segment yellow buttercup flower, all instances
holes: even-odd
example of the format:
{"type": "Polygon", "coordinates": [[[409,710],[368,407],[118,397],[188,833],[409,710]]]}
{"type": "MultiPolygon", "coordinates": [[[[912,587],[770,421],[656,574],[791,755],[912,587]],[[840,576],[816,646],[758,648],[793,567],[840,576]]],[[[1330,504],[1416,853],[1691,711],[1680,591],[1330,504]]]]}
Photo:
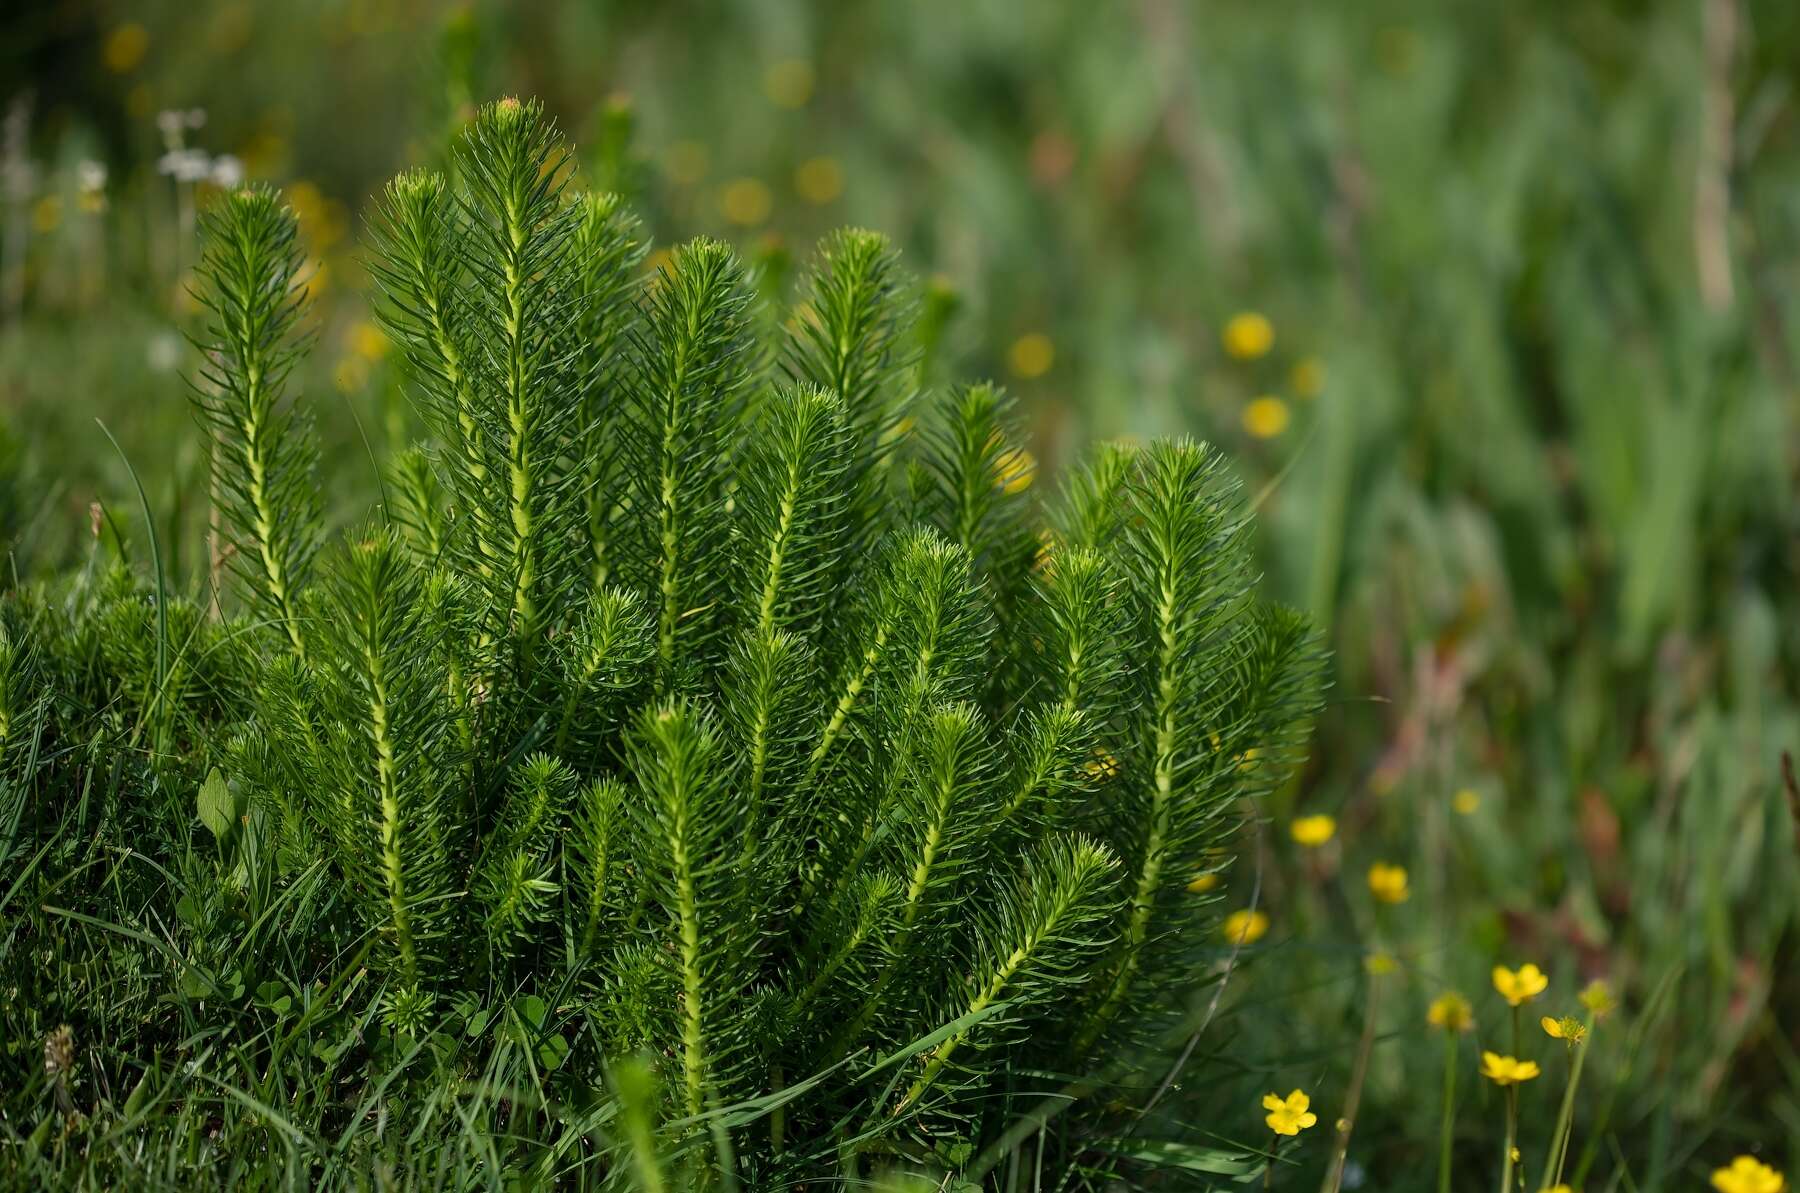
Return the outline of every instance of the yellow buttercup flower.
{"type": "Polygon", "coordinates": [[[1253,400],[1245,407],[1242,417],[1242,424],[1247,432],[1257,439],[1271,439],[1283,433],[1290,424],[1291,418],[1287,404],[1279,397],[1264,395],[1253,400]]]}
{"type": "Polygon", "coordinates": [[[1720,1193],[1786,1193],[1787,1184],[1783,1176],[1773,1168],[1747,1155],[1739,1155],[1729,1167],[1715,1170],[1711,1178],[1712,1187],[1720,1193]]]}
{"type": "Polygon", "coordinates": [[[1208,892],[1216,888],[1219,884],[1219,876],[1214,872],[1203,872],[1198,874],[1187,883],[1186,888],[1190,893],[1200,894],[1208,892]]]}
{"type": "Polygon", "coordinates": [[[368,360],[381,360],[388,352],[390,343],[386,335],[377,324],[364,318],[350,325],[345,334],[346,346],[356,355],[368,360]]]}
{"type": "Polygon", "coordinates": [[[1617,1005],[1609,986],[1604,980],[1596,979],[1586,986],[1578,997],[1581,1004],[1597,1018],[1610,1013],[1617,1005]]]}
{"type": "Polygon", "coordinates": [[[1577,1044],[1585,1037],[1587,1029],[1581,1022],[1571,1017],[1555,1018],[1546,1016],[1541,1018],[1540,1023],[1544,1031],[1553,1038],[1560,1039],[1572,1045],[1577,1044]]]}
{"type": "Polygon", "coordinates": [[[1500,1086],[1516,1085],[1535,1078],[1541,1073],[1535,1061],[1523,1061],[1510,1056],[1504,1056],[1485,1050],[1482,1054],[1481,1073],[1500,1086]]]}
{"type": "Polygon", "coordinates": [[[1493,969],[1492,979],[1496,991],[1502,995],[1510,1005],[1516,1007],[1532,1000],[1544,991],[1548,984],[1547,976],[1534,964],[1528,964],[1515,971],[1499,965],[1493,969]]]}
{"type": "Polygon", "coordinates": [[[1082,770],[1088,777],[1097,781],[1104,781],[1114,777],[1120,772],[1120,763],[1115,755],[1103,748],[1097,746],[1091,756],[1083,765],[1082,770]]]}
{"type": "Polygon", "coordinates": [[[1480,808],[1481,796],[1474,789],[1465,788],[1456,792],[1453,798],[1453,806],[1456,812],[1465,816],[1473,815],[1480,808]]]}
{"type": "Polygon", "coordinates": [[[789,59],[774,63],[766,71],[764,77],[764,91],[773,104],[784,109],[797,109],[803,107],[812,96],[815,76],[812,65],[803,59],[789,59]]]}
{"type": "Polygon", "coordinates": [[[1298,818],[1291,823],[1290,831],[1293,841],[1305,847],[1314,848],[1324,845],[1335,836],[1336,822],[1332,816],[1324,814],[1314,814],[1298,818]]]}
{"type": "Polygon", "coordinates": [[[807,159],[796,169],[794,178],[795,190],[807,202],[817,205],[829,204],[841,194],[844,184],[843,171],[837,160],[827,155],[807,159]]]}
{"type": "Polygon", "coordinates": [[[1378,862],[1372,865],[1368,873],[1368,884],[1371,892],[1378,901],[1391,904],[1405,902],[1410,896],[1407,872],[1404,867],[1378,862]]]}
{"type": "Polygon", "coordinates": [[[1221,336],[1223,347],[1231,357],[1242,360],[1257,359],[1267,354],[1273,346],[1275,335],[1272,324],[1267,317],[1257,311],[1245,311],[1232,316],[1224,326],[1221,336]]]}
{"type": "Polygon", "coordinates": [[[133,70],[143,59],[149,47],[150,35],[144,26],[135,22],[128,22],[114,29],[107,37],[102,48],[102,57],[107,69],[118,74],[124,74],[133,70]]]}
{"type": "Polygon", "coordinates": [[[727,184],[720,193],[720,208],[726,219],[733,224],[745,227],[755,226],[767,219],[773,209],[773,198],[768,185],[757,179],[743,176],[727,184]]]}
{"type": "Polygon", "coordinates": [[[361,358],[356,356],[343,356],[337,363],[333,372],[334,383],[341,392],[351,395],[360,391],[368,384],[370,374],[369,364],[361,358]]]}
{"type": "Polygon", "coordinates": [[[1009,495],[1017,494],[1030,487],[1035,476],[1036,462],[1032,454],[1021,448],[1008,448],[995,459],[995,479],[1002,491],[1009,495]]]}
{"type": "Polygon", "coordinates": [[[1472,1007],[1468,1000],[1455,991],[1448,991],[1441,995],[1430,1004],[1427,1013],[1427,1020],[1430,1025],[1452,1033],[1466,1032],[1473,1027],[1473,1016],[1472,1007]]]}
{"type": "Polygon", "coordinates": [[[1571,1187],[1566,1184],[1560,1184],[1546,1188],[1540,1193],[1572,1193],[1571,1187]]]}
{"type": "Polygon", "coordinates": [[[1310,1097],[1302,1091],[1295,1089],[1285,1099],[1272,1092],[1262,1098],[1262,1107],[1269,1112],[1265,1120],[1272,1131],[1279,1135],[1293,1136],[1316,1124],[1318,1116],[1310,1111],[1310,1097]]]}
{"type": "Polygon", "coordinates": [[[1265,935],[1269,926],[1269,917],[1260,910],[1238,910],[1229,914],[1223,922],[1222,932],[1228,943],[1240,946],[1246,946],[1254,943],[1265,935]]]}
{"type": "Polygon", "coordinates": [[[1041,332],[1028,332],[1014,341],[1008,352],[1008,366],[1015,376],[1028,380],[1040,377],[1047,373],[1053,365],[1055,357],[1054,345],[1050,337],[1041,332]]]}

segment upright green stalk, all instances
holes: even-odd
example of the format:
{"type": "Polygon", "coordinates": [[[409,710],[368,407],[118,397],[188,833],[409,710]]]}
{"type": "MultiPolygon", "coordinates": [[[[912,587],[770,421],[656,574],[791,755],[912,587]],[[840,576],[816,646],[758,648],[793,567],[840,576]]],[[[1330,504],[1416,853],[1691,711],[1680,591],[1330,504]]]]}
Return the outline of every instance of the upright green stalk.
{"type": "Polygon", "coordinates": [[[298,603],[316,547],[320,499],[314,479],[316,448],[308,421],[282,398],[286,378],[305,345],[297,327],[305,292],[299,279],[301,257],[294,218],[273,190],[258,186],[231,193],[208,211],[203,224],[207,243],[200,265],[199,298],[211,315],[204,333],[204,357],[193,392],[195,408],[211,431],[216,488],[235,563],[255,596],[285,633],[290,648],[303,661],[307,655],[298,603]]]}
{"type": "Polygon", "coordinates": [[[1441,1118],[1439,1154],[1438,1193],[1449,1193],[1450,1189],[1458,1061],[1457,1037],[1454,1031],[1446,1031],[1443,1094],[1443,1110],[1441,1118]]]}
{"type": "Polygon", "coordinates": [[[1500,1188],[1500,1193],[1511,1193],[1515,1163],[1517,1123],[1517,1085],[1509,1085],[1506,1090],[1506,1120],[1503,1150],[1503,1164],[1500,1188]]]}
{"type": "Polygon", "coordinates": [[[419,967],[414,941],[401,844],[403,831],[400,803],[396,781],[395,748],[391,733],[387,687],[382,659],[371,644],[364,648],[364,663],[368,680],[368,711],[371,742],[375,751],[382,870],[398,954],[408,983],[417,982],[419,967]]]}
{"type": "Polygon", "coordinates": [[[1598,1017],[1591,1011],[1584,1023],[1580,1040],[1575,1045],[1569,1078],[1561,1104],[1544,1170],[1546,1183],[1553,1186],[1560,1183],[1567,1156],[1567,1149],[1572,1132],[1575,1100],[1587,1052],[1598,1017]]]}
{"type": "Polygon", "coordinates": [[[1174,667],[1179,644],[1175,631],[1176,595],[1166,562],[1157,605],[1156,635],[1158,643],[1154,745],[1150,803],[1144,847],[1129,905],[1130,911],[1124,938],[1125,949],[1104,997],[1082,1042],[1085,1048],[1114,1016],[1134,977],[1147,935],[1165,860],[1172,813],[1177,737],[1174,667]]]}

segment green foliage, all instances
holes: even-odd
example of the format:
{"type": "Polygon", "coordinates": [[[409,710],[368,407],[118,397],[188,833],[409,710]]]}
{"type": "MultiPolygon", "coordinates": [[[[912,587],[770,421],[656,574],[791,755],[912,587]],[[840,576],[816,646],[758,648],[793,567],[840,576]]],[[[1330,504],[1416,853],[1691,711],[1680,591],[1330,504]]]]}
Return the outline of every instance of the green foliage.
{"type": "Polygon", "coordinates": [[[304,294],[300,284],[301,257],[293,218],[272,189],[260,187],[234,192],[209,210],[204,227],[206,250],[200,264],[200,298],[210,314],[200,345],[205,358],[192,387],[196,409],[211,434],[215,502],[228,529],[235,564],[251,593],[286,632],[293,648],[303,653],[298,607],[316,545],[320,501],[313,477],[316,447],[305,416],[284,397],[284,384],[302,348],[294,336],[304,294]]]}
{"type": "MultiPolygon", "coordinates": [[[[1215,453],[1188,441],[1107,450],[1046,520],[999,388],[957,387],[907,424],[916,382],[908,286],[882,238],[854,231],[828,238],[784,340],[763,344],[747,272],[723,243],[694,241],[646,278],[637,226],[616,200],[573,191],[567,152],[536,104],[504,101],[481,110],[458,145],[453,178],[409,172],[384,192],[372,267],[430,439],[388,463],[389,504],[310,567],[322,530],[305,422],[281,401],[279,380],[302,346],[290,216],[263,190],[227,195],[210,218],[205,298],[223,328],[199,386],[218,443],[221,507],[247,573],[247,600],[221,620],[172,604],[165,632],[131,575],[9,597],[0,691],[9,774],[27,774],[14,743],[33,716],[59,755],[85,747],[131,772],[114,790],[175,786],[183,831],[198,810],[215,848],[178,862],[217,891],[178,915],[199,938],[226,915],[284,936],[280,969],[241,949],[184,963],[185,1016],[207,1024],[206,997],[309,1008],[269,1040],[266,1069],[320,1092],[283,1142],[295,1171],[334,1180],[344,1159],[314,1147],[331,1124],[366,1112],[324,1091],[365,1078],[389,1115],[460,1141],[478,1118],[512,1162],[638,1186],[783,1183],[904,1166],[961,1167],[1008,1122],[1003,1098],[1044,1072],[1108,1074],[1096,1090],[1144,1072],[1218,950],[1189,878],[1249,804],[1287,774],[1318,698],[1318,654],[1300,618],[1255,603],[1240,500],[1215,453]],[[173,748],[143,764],[118,743],[160,699],[179,712],[173,748]],[[51,708],[19,704],[14,677],[35,651],[52,661],[51,708]],[[537,1094],[459,1101],[464,1077],[511,1090],[527,1071],[537,1094]],[[176,649],[166,672],[153,649],[166,631],[176,649]],[[135,713],[99,696],[132,692],[135,713]]],[[[144,1050],[175,1027],[150,1013],[144,1050]]],[[[32,787],[32,825],[54,818],[32,787]]]]}

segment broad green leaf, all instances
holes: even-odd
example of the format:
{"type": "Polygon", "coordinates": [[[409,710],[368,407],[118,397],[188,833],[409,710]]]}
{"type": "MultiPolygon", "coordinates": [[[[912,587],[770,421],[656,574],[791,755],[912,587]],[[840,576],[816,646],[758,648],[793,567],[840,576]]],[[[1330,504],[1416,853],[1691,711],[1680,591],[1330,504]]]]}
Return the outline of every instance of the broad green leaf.
{"type": "Polygon", "coordinates": [[[229,786],[219,769],[214,766],[199,790],[197,798],[197,809],[200,819],[216,839],[222,840],[230,834],[236,822],[236,803],[229,786]]]}

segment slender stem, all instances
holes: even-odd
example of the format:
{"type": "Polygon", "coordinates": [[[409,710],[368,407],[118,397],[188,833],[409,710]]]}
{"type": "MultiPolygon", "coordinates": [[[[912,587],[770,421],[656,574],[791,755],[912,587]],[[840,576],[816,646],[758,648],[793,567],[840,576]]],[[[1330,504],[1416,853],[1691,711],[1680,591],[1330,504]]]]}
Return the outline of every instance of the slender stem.
{"type": "Polygon", "coordinates": [[[1562,1101],[1556,1125],[1552,1135],[1552,1145],[1545,1167],[1546,1180],[1551,1185],[1559,1184],[1567,1156],[1568,1141],[1572,1133],[1573,1107],[1596,1017],[1590,1014],[1586,1023],[1586,1030],[1575,1049],[1569,1079],[1562,1101]]]}
{"type": "Polygon", "coordinates": [[[1272,1138],[1269,1150],[1269,1157],[1265,1167],[1265,1179],[1263,1183],[1263,1188],[1270,1191],[1273,1187],[1273,1179],[1280,1143],[1280,1134],[1274,1134],[1272,1138]]]}
{"type": "Polygon", "coordinates": [[[1359,1107],[1377,1027],[1381,987],[1381,974],[1370,971],[1364,1021],[1342,1116],[1338,1120],[1331,1161],[1321,1185],[1321,1193],[1340,1193],[1349,1145],[1359,1107]]]}
{"type": "Polygon", "coordinates": [[[1517,1119],[1517,1086],[1508,1086],[1506,1093],[1507,1106],[1503,1164],[1500,1193],[1509,1193],[1512,1186],[1513,1175],[1517,1119]]]}
{"type": "Polygon", "coordinates": [[[1449,1193],[1450,1187],[1458,1053],[1456,1033],[1445,1031],[1445,1055],[1443,1109],[1440,1136],[1438,1193],[1449,1193]]]}
{"type": "Polygon", "coordinates": [[[1177,776],[1178,714],[1181,694],[1177,682],[1177,663],[1182,643],[1174,562],[1167,551],[1160,563],[1160,596],[1155,619],[1159,646],[1157,681],[1154,782],[1147,818],[1148,828],[1119,960],[1111,977],[1111,986],[1077,1039],[1076,1052],[1085,1052],[1104,1033],[1131,987],[1148,934],[1162,872],[1168,854],[1177,776]]]}

